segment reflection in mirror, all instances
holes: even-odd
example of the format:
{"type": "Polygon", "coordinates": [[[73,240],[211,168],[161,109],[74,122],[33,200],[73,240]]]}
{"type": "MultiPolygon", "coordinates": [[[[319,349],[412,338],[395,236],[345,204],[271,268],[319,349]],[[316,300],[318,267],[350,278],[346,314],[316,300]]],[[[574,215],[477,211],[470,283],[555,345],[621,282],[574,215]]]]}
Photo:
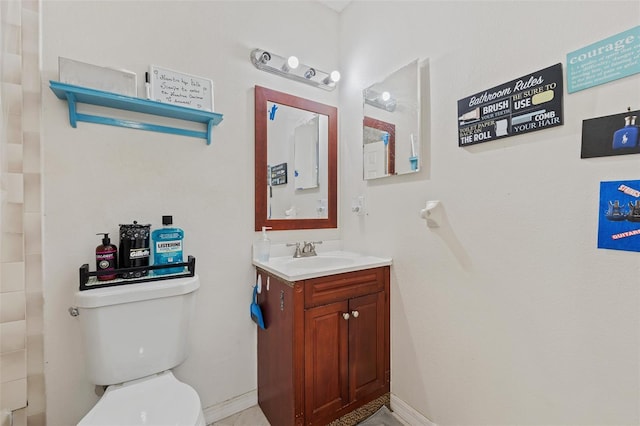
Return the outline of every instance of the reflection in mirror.
{"type": "Polygon", "coordinates": [[[364,116],[364,123],[363,133],[364,155],[363,162],[364,172],[364,179],[368,179],[395,174],[395,125],[364,116]]]}
{"type": "Polygon", "coordinates": [[[419,171],[421,146],[420,145],[420,78],[419,61],[415,60],[388,76],[381,82],[375,84],[363,90],[363,109],[364,113],[363,130],[363,175],[366,180],[399,174],[412,173],[419,171]],[[390,135],[388,141],[383,140],[385,132],[390,135]]]}
{"type": "Polygon", "coordinates": [[[256,134],[255,181],[255,230],[260,230],[262,226],[271,226],[274,230],[293,229],[337,228],[337,206],[336,193],[337,171],[337,108],[261,87],[255,86],[255,130],[256,134]]]}
{"type": "Polygon", "coordinates": [[[323,166],[320,170],[320,150],[323,155],[323,159],[327,159],[328,132],[327,134],[328,117],[314,112],[296,108],[276,102],[267,101],[268,116],[267,123],[267,167],[270,171],[270,177],[267,181],[268,192],[267,199],[267,219],[328,218],[327,210],[319,207],[325,206],[328,195],[326,160],[321,161],[323,166]],[[320,179],[325,183],[321,186],[320,179]]]}
{"type": "MultiPolygon", "coordinates": [[[[319,125],[320,119],[318,115],[314,113],[311,119],[295,127],[294,132],[294,167],[295,189],[299,190],[317,188],[319,181],[318,167],[319,133],[319,125]]],[[[326,211],[320,211],[318,217],[326,217],[326,211]]],[[[326,133],[323,136],[323,147],[326,147],[326,133]]],[[[326,186],[321,194],[326,198],[326,186]]],[[[323,129],[327,126],[323,122],[323,129]]]]}

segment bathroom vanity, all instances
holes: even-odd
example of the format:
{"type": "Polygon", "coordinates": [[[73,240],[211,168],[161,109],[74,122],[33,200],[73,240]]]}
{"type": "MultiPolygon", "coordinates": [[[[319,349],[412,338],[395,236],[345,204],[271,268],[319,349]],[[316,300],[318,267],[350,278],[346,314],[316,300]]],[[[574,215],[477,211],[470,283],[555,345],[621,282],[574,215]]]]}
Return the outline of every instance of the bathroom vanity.
{"type": "Polygon", "coordinates": [[[266,262],[253,261],[262,280],[262,291],[258,296],[258,302],[262,310],[266,329],[258,329],[258,403],[272,425],[324,425],[388,393],[390,389],[390,329],[389,293],[391,260],[341,252],[303,259],[276,258],[266,262]]]}

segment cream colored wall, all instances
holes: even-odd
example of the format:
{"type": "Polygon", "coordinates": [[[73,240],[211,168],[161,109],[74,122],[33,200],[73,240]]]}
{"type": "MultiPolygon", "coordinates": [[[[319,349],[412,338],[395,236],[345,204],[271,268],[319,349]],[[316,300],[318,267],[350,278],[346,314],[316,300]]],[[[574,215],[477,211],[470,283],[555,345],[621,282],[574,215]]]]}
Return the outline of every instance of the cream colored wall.
{"type": "MultiPolygon", "coordinates": [[[[78,269],[84,262],[93,265],[93,251],[100,242],[97,232],[117,233],[118,225],[136,220],[160,226],[161,215],[172,214],[176,225],[185,229],[185,252],[197,257],[197,272],[201,279],[191,355],[175,374],[198,391],[205,410],[251,392],[256,391],[256,328],[248,315],[254,271],[251,262],[251,244],[258,234],[254,233],[254,167],[253,88],[255,84],[337,106],[338,92],[328,92],[257,70],[248,59],[252,49],[259,47],[284,55],[297,54],[301,61],[328,70],[337,68],[338,22],[336,13],[315,2],[231,2],[44,1],[42,17],[43,68],[42,72],[44,175],[44,245],[45,345],[47,396],[47,424],[54,426],[75,424],[98,399],[85,374],[78,321],[66,313],[78,284],[78,269]],[[138,74],[139,94],[143,93],[143,77],[149,63],[213,79],[216,111],[225,115],[221,125],[214,129],[211,146],[198,139],[84,123],[71,129],[67,115],[67,104],[54,96],[47,82],[58,79],[58,55],[90,63],[132,70],[138,74]]],[[[272,233],[273,242],[338,238],[338,230],[272,233]]]]}
{"type": "Polygon", "coordinates": [[[599,181],[639,178],[640,155],[580,160],[581,120],[639,108],[640,74],[570,95],[564,94],[564,126],[464,148],[457,147],[457,100],[560,62],[565,64],[566,53],[639,25],[640,5],[639,1],[467,1],[389,2],[353,2],[341,13],[340,64],[345,73],[340,95],[341,133],[341,193],[343,238],[349,248],[392,257],[392,393],[439,425],[529,425],[640,424],[640,262],[637,253],[596,249],[599,181]],[[361,90],[417,57],[430,59],[429,118],[426,122],[425,170],[416,175],[365,182],[361,180],[361,90]],[[418,214],[428,200],[441,199],[446,219],[441,228],[430,230],[418,214]],[[369,214],[362,218],[349,213],[350,198],[365,194],[369,214]]]}

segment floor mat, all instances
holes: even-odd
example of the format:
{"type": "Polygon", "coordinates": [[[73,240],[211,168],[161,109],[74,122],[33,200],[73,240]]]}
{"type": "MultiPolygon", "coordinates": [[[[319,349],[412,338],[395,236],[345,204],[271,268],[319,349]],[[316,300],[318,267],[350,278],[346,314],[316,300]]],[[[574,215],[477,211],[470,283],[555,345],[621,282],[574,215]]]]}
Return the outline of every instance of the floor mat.
{"type": "Polygon", "coordinates": [[[391,412],[386,406],[383,406],[370,417],[358,424],[360,426],[405,426],[397,418],[393,416],[391,412]]]}

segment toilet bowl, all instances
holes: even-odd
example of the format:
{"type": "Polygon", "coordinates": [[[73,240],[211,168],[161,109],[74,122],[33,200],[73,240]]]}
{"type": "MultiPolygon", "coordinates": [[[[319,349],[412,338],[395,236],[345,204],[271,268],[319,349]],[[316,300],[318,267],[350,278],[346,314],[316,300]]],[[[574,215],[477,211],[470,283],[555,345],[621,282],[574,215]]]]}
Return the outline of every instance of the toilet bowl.
{"type": "Polygon", "coordinates": [[[136,426],[140,425],[167,426],[206,426],[199,398],[195,390],[188,385],[177,380],[171,371],[118,385],[109,386],[100,400],[83,418],[77,426],[136,426]]]}

